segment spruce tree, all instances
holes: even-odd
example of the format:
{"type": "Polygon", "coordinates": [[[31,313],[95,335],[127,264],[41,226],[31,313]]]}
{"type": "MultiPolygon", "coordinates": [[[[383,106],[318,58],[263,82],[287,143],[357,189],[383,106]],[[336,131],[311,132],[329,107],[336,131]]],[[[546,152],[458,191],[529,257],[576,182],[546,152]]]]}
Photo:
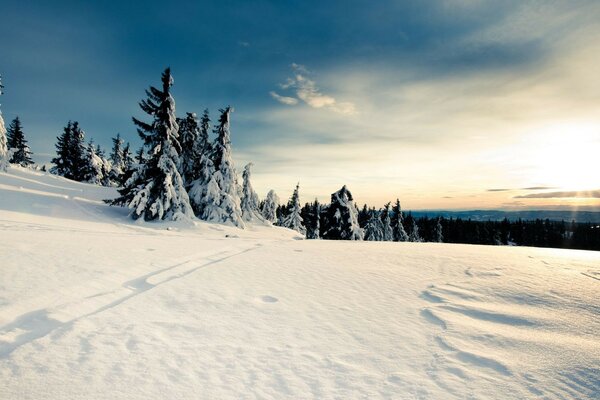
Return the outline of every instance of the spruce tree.
{"type": "Polygon", "coordinates": [[[277,209],[279,206],[280,200],[274,190],[270,190],[267,194],[266,199],[262,202],[261,213],[264,219],[274,224],[277,222],[277,209]]]}
{"type": "MultiPolygon", "coordinates": [[[[442,229],[441,218],[439,217],[438,216],[437,221],[434,233],[434,241],[439,243],[443,242],[443,234],[442,229]]],[[[498,242],[500,241],[498,236],[498,242]]]]}
{"type": "Polygon", "coordinates": [[[130,143],[128,142],[123,149],[123,158],[124,170],[123,168],[124,173],[131,169],[134,163],[135,163],[130,147],[130,143]]]}
{"type": "Polygon", "coordinates": [[[405,230],[403,224],[403,219],[402,212],[399,199],[397,199],[392,211],[393,211],[391,223],[393,234],[394,241],[403,242],[409,241],[408,235],[405,230]]]}
{"type": "Polygon", "coordinates": [[[331,195],[331,203],[328,207],[325,216],[325,223],[323,229],[323,233],[322,237],[325,239],[342,240],[362,240],[364,236],[364,232],[358,223],[358,211],[354,203],[351,192],[344,186],[339,190],[331,195]]]}
{"type": "Polygon", "coordinates": [[[307,239],[320,239],[320,223],[321,205],[316,198],[313,203],[307,204],[306,209],[306,214],[305,223],[307,231],[306,235],[307,239]]]}
{"type": "Polygon", "coordinates": [[[180,171],[185,184],[188,186],[197,178],[199,168],[200,160],[204,145],[199,139],[201,137],[200,132],[199,122],[195,113],[191,113],[187,112],[185,118],[178,119],[179,129],[179,137],[182,149],[180,171]]]}
{"type": "Polygon", "coordinates": [[[230,127],[230,115],[233,110],[230,106],[220,110],[221,114],[214,131],[216,135],[215,143],[211,148],[210,157],[205,150],[200,162],[200,176],[191,184],[190,195],[196,215],[207,221],[229,224],[243,228],[244,224],[240,207],[240,190],[231,154],[230,127]]]}
{"type": "Polygon", "coordinates": [[[394,241],[394,236],[393,231],[391,226],[390,209],[390,204],[389,202],[385,205],[381,214],[382,228],[383,238],[382,236],[382,241],[394,241]]]}
{"type": "Polygon", "coordinates": [[[192,217],[192,211],[182,178],[178,170],[180,147],[178,140],[178,128],[175,115],[175,102],[170,93],[170,88],[174,84],[169,67],[162,74],[162,89],[151,87],[146,91],[147,99],[140,101],[140,108],[151,117],[153,121],[149,123],[133,118],[133,122],[138,128],[138,132],[148,150],[148,158],[130,177],[123,188],[119,190],[120,197],[111,202],[116,205],[125,205],[130,208],[132,218],[137,219],[142,217],[146,220],[175,220],[185,217],[192,217]]]}
{"type": "Polygon", "coordinates": [[[415,218],[411,218],[411,227],[409,237],[409,241],[412,242],[421,242],[423,241],[419,233],[419,229],[415,218]]]}
{"type": "Polygon", "coordinates": [[[71,127],[70,142],[68,142],[68,155],[70,162],[71,169],[66,177],[77,181],[81,181],[85,180],[84,176],[86,167],[88,162],[86,156],[86,152],[85,135],[84,131],[80,128],[79,124],[76,120],[71,127]]]}
{"type": "Polygon", "coordinates": [[[57,139],[56,148],[57,156],[50,161],[55,165],[51,168],[51,172],[69,179],[80,181],[85,180],[85,169],[88,164],[86,153],[87,153],[87,147],[84,141],[85,135],[79,126],[78,122],[73,122],[69,121],[62,134],[57,139]]]}
{"type": "Polygon", "coordinates": [[[122,184],[124,175],[127,170],[128,166],[126,164],[125,156],[123,146],[122,148],[124,142],[121,138],[119,132],[116,137],[112,139],[113,145],[112,150],[110,154],[111,168],[109,175],[111,181],[118,185],[122,184]]]}
{"type": "MultiPolygon", "coordinates": [[[[1,110],[0,111],[0,171],[5,172],[9,165],[9,153],[7,143],[6,130],[1,110]]],[[[3,93],[4,86],[2,84],[0,75],[0,97],[3,93]]]]}
{"type": "Polygon", "coordinates": [[[83,173],[82,180],[89,183],[99,185],[103,183],[105,177],[104,173],[105,173],[104,163],[94,144],[93,140],[90,141],[86,148],[86,164],[83,173]]]}
{"type": "Polygon", "coordinates": [[[264,221],[259,211],[259,199],[251,184],[251,171],[252,163],[248,163],[245,167],[243,173],[243,185],[241,203],[242,218],[246,221],[249,222],[253,221],[260,222],[264,221]]]}
{"type": "Polygon", "coordinates": [[[294,230],[302,234],[302,235],[306,235],[306,231],[301,214],[301,208],[299,196],[299,183],[298,183],[288,203],[288,210],[287,215],[283,218],[281,226],[294,230]]]}
{"type": "Polygon", "coordinates": [[[31,150],[27,144],[19,117],[17,116],[11,123],[7,132],[7,145],[12,154],[10,159],[10,163],[16,164],[27,167],[33,164],[31,157],[31,150]]]}
{"type": "Polygon", "coordinates": [[[374,208],[369,211],[370,217],[365,226],[364,231],[364,240],[369,241],[384,241],[384,228],[382,220],[378,212],[374,208]]]}
{"type": "Polygon", "coordinates": [[[71,159],[69,146],[72,141],[72,123],[70,120],[67,125],[63,130],[63,133],[57,138],[56,149],[57,156],[50,161],[54,164],[50,171],[51,173],[73,179],[71,172],[73,168],[71,159]]]}

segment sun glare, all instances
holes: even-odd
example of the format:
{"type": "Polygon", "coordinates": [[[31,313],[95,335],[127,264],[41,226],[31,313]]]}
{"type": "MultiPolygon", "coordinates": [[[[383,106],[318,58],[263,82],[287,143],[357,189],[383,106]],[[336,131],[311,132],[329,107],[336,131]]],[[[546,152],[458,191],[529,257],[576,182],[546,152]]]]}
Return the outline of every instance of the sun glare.
{"type": "Polygon", "coordinates": [[[532,169],[532,182],[548,185],[563,190],[581,191],[598,189],[600,185],[600,125],[589,123],[565,123],[545,127],[534,134],[527,150],[530,165],[532,169]]]}

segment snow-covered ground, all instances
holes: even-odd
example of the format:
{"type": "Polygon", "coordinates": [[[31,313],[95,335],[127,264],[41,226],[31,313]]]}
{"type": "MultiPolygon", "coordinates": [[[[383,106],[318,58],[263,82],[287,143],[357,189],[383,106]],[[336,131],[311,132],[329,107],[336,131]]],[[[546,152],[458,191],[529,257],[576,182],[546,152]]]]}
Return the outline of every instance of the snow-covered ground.
{"type": "Polygon", "coordinates": [[[436,244],[307,241],[282,228],[258,227],[244,231],[211,224],[135,223],[127,219],[125,210],[106,206],[98,200],[113,196],[115,190],[71,182],[58,177],[13,168],[0,176],[0,399],[355,399],[378,398],[401,399],[539,399],[600,399],[600,252],[436,244]]]}

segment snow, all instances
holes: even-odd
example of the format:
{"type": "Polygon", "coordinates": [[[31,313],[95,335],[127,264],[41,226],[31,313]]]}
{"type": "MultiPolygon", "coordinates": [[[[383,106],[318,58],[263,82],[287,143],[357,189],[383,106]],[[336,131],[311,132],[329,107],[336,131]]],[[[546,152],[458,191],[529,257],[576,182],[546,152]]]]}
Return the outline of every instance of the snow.
{"type": "Polygon", "coordinates": [[[127,219],[127,210],[102,204],[101,199],[117,195],[115,189],[79,183],[14,166],[0,177],[0,399],[199,399],[293,399],[304,398],[333,399],[513,399],[596,399],[600,397],[600,253],[567,250],[418,243],[295,240],[299,235],[284,228],[248,225],[246,230],[203,222],[138,222],[127,219]]]}

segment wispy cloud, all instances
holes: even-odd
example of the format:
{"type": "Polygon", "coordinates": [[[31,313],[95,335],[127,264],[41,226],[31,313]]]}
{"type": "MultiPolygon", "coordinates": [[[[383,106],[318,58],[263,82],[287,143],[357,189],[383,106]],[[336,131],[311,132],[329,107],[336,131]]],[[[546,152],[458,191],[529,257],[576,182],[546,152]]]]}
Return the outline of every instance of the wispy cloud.
{"type": "Polygon", "coordinates": [[[584,199],[595,198],[600,198],[600,190],[594,190],[592,191],[566,191],[556,192],[536,193],[525,195],[516,196],[513,198],[533,198],[537,199],[544,198],[580,198],[584,199]]]}
{"type": "Polygon", "coordinates": [[[298,99],[297,99],[293,97],[282,96],[273,91],[269,92],[269,93],[274,99],[283,104],[290,105],[294,105],[298,104],[298,99]]]}
{"type": "Polygon", "coordinates": [[[356,108],[354,104],[350,102],[339,102],[332,96],[323,93],[318,87],[315,81],[310,77],[311,73],[305,66],[294,63],[291,66],[294,74],[293,77],[288,77],[285,83],[279,85],[282,90],[294,92],[295,97],[281,95],[274,91],[269,92],[271,96],[278,101],[287,105],[294,105],[298,104],[300,100],[312,108],[325,108],[341,114],[351,115],[356,113],[356,108]]]}
{"type": "Polygon", "coordinates": [[[556,187],[546,186],[533,186],[535,187],[514,188],[496,188],[488,189],[485,191],[490,192],[495,192],[514,191],[521,191],[542,190],[547,190],[556,189],[556,187]]]}

